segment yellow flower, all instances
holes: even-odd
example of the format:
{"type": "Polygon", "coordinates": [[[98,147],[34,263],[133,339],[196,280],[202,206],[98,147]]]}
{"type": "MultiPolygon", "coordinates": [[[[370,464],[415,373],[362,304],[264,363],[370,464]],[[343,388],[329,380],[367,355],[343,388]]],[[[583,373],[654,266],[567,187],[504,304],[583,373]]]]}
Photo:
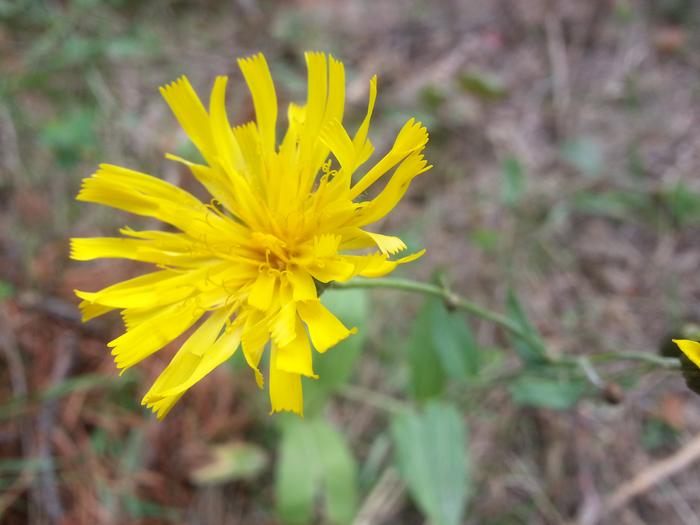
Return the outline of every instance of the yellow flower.
{"type": "Polygon", "coordinates": [[[367,134],[376,99],[376,77],[371,79],[367,113],[353,137],[343,126],[345,83],[343,63],[322,53],[307,53],[308,92],[305,106],[290,104],[287,111],[288,127],[278,147],[276,137],[278,106],[274,85],[263,54],[237,61],[252,95],[256,121],[231,128],[225,108],[226,76],[215,79],[207,112],[185,76],[160,90],[178,121],[203,156],[205,165],[167,154],[167,158],[185,165],[214,198],[206,205],[186,191],[154,177],[125,168],[105,164],[83,184],[77,200],[102,204],[165,222],[177,231],[136,231],[126,227],[119,231],[124,237],[71,239],[72,259],[123,258],[155,264],[159,270],[92,292],[77,291],[85,321],[119,308],[127,331],[109,343],[117,366],[124,372],[193,327],[197,326],[141,401],[162,419],[189,388],[234,354],[239,345],[261,388],[264,378],[258,367],[265,348],[270,340],[269,389],[272,411],[303,412],[301,375],[314,378],[311,347],[323,353],[356,330],[347,328],[319,302],[318,283],[348,280],[355,276],[377,277],[421,256],[423,251],[397,260],[390,258],[407,247],[400,239],[364,229],[388,214],[404,195],[412,179],[430,168],[421,154],[429,138],[426,129],[412,118],[403,126],[388,153],[359,177],[352,177],[374,152],[367,134]],[[369,199],[365,191],[383,178],[381,188],[369,199]]]}
{"type": "Polygon", "coordinates": [[[690,340],[680,340],[674,339],[673,341],[688,358],[691,361],[697,366],[700,367],[700,343],[690,340]]]}

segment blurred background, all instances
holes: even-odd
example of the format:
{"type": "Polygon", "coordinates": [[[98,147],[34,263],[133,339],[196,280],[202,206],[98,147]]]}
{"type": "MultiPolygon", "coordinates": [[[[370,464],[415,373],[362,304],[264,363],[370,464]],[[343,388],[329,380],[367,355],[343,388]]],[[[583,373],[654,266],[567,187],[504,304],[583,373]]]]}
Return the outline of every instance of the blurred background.
{"type": "Polygon", "coordinates": [[[145,220],[73,200],[81,181],[102,162],[125,165],[199,192],[188,173],[162,156],[169,151],[188,157],[194,150],[158,93],[158,87],[185,73],[206,102],[215,75],[230,74],[229,109],[235,124],[252,119],[252,107],[235,59],[261,50],[267,55],[282,103],[305,98],[304,50],[327,50],[346,63],[349,123],[363,118],[370,76],[379,75],[379,98],[370,136],[379,152],[385,151],[405,119],[415,115],[432,133],[427,155],[435,169],[417,179],[406,198],[380,228],[402,236],[412,248],[427,247],[427,256],[399,272],[401,276],[428,279],[439,273],[455,290],[484,305],[530,321],[555,356],[620,351],[655,352],[685,324],[700,318],[700,8],[695,0],[607,0],[273,1],[0,0],[0,522],[10,524],[280,524],[327,523],[382,524],[700,524],[700,401],[679,375],[640,364],[606,368],[599,386],[548,372],[523,372],[507,338],[492,325],[448,314],[440,303],[394,292],[336,291],[324,297],[341,317],[361,332],[316,362],[322,382],[306,386],[306,419],[271,416],[266,392],[258,391],[239,354],[191,390],[161,424],[138,401],[178,346],[169,347],[119,379],[105,344],[122,331],[118,315],[81,325],[72,289],[93,290],[144,271],[125,260],[77,263],[67,260],[70,236],[113,235],[121,225],[144,226],[145,220]]]}

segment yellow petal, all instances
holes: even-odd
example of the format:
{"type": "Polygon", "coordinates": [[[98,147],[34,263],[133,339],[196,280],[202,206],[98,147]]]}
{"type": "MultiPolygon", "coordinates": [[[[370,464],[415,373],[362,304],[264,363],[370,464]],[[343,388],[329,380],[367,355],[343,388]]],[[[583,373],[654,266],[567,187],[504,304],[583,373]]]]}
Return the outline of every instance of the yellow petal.
{"type": "Polygon", "coordinates": [[[187,366],[188,378],[179,384],[161,392],[157,396],[168,397],[180,395],[193,386],[220,365],[231,357],[239,347],[240,343],[240,329],[235,328],[231,328],[222,334],[216,342],[208,348],[201,355],[193,354],[196,358],[196,362],[192,363],[187,366]]]}
{"type": "Polygon", "coordinates": [[[232,131],[232,128],[229,122],[225,105],[225,95],[228,78],[224,76],[220,76],[216,78],[214,86],[212,90],[209,109],[211,122],[211,132],[216,148],[218,157],[225,168],[231,173],[234,171],[240,172],[244,167],[244,163],[241,151],[232,131]]]}
{"type": "Polygon", "coordinates": [[[322,126],[325,113],[328,94],[328,76],[327,59],[325,53],[315,52],[306,52],[305,56],[308,74],[307,83],[307,99],[305,110],[304,132],[308,140],[315,141],[322,126]]]}
{"type": "Polygon", "coordinates": [[[358,129],[353,140],[356,149],[360,150],[367,141],[367,137],[370,123],[377,96],[377,78],[375,74],[370,81],[370,86],[368,106],[365,118],[358,129]]]}
{"type": "Polygon", "coordinates": [[[160,92],[170,107],[179,123],[192,141],[206,159],[214,161],[216,150],[210,128],[209,117],[199,98],[186,77],[183,76],[177,80],[160,88],[160,92]]]}
{"type": "Polygon", "coordinates": [[[412,180],[417,176],[429,170],[433,166],[429,166],[422,155],[418,152],[414,152],[402,161],[381,193],[360,210],[358,214],[359,221],[356,225],[363,226],[378,221],[389,213],[396,205],[404,195],[409,187],[412,180]]]}
{"type": "Polygon", "coordinates": [[[190,337],[183,345],[143,398],[142,403],[152,409],[157,415],[160,420],[169,412],[177,401],[188,389],[232,354],[238,346],[237,338],[241,332],[234,330],[220,334],[226,327],[225,323],[229,313],[227,309],[222,309],[211,314],[190,337]]]}
{"type": "Polygon", "coordinates": [[[183,300],[195,294],[200,308],[210,308],[222,299],[230,295],[225,288],[226,282],[234,282],[234,278],[243,271],[241,267],[226,260],[215,264],[201,265],[197,268],[179,271],[171,270],[164,270],[143,275],[108,287],[96,292],[87,292],[75,290],[75,295],[88,302],[116,308],[150,308],[172,304],[183,300]]]}
{"type": "Polygon", "coordinates": [[[96,318],[109,312],[115,309],[109,306],[94,304],[88,301],[83,300],[79,305],[79,308],[82,314],[82,321],[86,322],[94,318],[96,318]]]}
{"type": "MultiPolygon", "coordinates": [[[[71,251],[70,256],[72,260],[87,261],[102,258],[121,258],[164,265],[169,264],[180,266],[203,262],[208,256],[203,253],[196,255],[192,243],[185,244],[180,248],[175,248],[171,242],[169,246],[162,246],[161,242],[114,237],[98,237],[96,238],[73,238],[70,242],[71,251]]],[[[176,238],[177,234],[162,232],[162,233],[176,238]]]]}
{"type": "Polygon", "coordinates": [[[292,287],[293,291],[293,299],[296,301],[312,300],[317,298],[317,290],[313,279],[309,273],[303,267],[291,267],[285,274],[285,276],[292,287]]]}
{"type": "Polygon", "coordinates": [[[250,368],[254,371],[258,387],[262,388],[264,383],[264,379],[259,369],[259,364],[267,342],[269,338],[268,318],[261,311],[248,311],[244,324],[242,338],[242,348],[246,361],[250,368]]]}
{"type": "Polygon", "coordinates": [[[306,104],[303,109],[303,125],[298,126],[299,136],[299,165],[302,172],[299,174],[298,191],[298,198],[302,198],[312,189],[316,175],[327,154],[327,149],[319,140],[319,135],[324,126],[328,99],[328,62],[325,54],[318,52],[306,52],[305,56],[307,67],[307,97],[306,104]]]}
{"type": "Polygon", "coordinates": [[[377,278],[386,275],[394,270],[398,265],[408,263],[416,260],[424,255],[425,249],[397,260],[389,260],[387,256],[381,254],[377,254],[365,256],[345,256],[346,259],[355,262],[357,275],[370,278],[377,278]]]}
{"type": "Polygon", "coordinates": [[[278,368],[277,364],[279,351],[273,344],[271,352],[269,391],[271,403],[271,413],[282,411],[288,411],[296,413],[303,416],[303,399],[301,377],[299,374],[286,372],[278,368]]]}
{"type": "Polygon", "coordinates": [[[351,278],[355,272],[355,267],[341,257],[336,257],[318,261],[307,269],[313,277],[320,282],[325,283],[333,281],[343,282],[351,278]]]}
{"type": "Polygon", "coordinates": [[[281,348],[291,343],[297,336],[297,323],[296,306],[293,301],[284,305],[277,314],[270,324],[271,337],[274,343],[281,348]]]}
{"type": "Polygon", "coordinates": [[[239,59],[238,63],[252,95],[258,129],[264,151],[269,152],[274,151],[276,147],[275,133],[277,118],[277,100],[273,81],[265,58],[261,53],[245,59],[239,59]]]}
{"type": "Polygon", "coordinates": [[[263,269],[259,273],[257,278],[251,288],[248,298],[248,303],[255,308],[264,311],[268,309],[272,301],[277,281],[277,273],[263,269]]]}
{"type": "Polygon", "coordinates": [[[357,156],[354,145],[346,130],[337,120],[333,120],[324,127],[319,137],[322,143],[326,145],[337,159],[342,169],[347,172],[352,173],[355,168],[355,161],[357,156]]]}
{"type": "Polygon", "coordinates": [[[146,174],[113,165],[102,164],[97,172],[89,178],[83,180],[82,187],[76,199],[80,201],[91,202],[106,205],[140,215],[157,218],[197,237],[207,236],[211,237],[219,228],[224,236],[230,236],[230,230],[234,228],[233,221],[212,211],[194,196],[178,187],[146,174]]]}
{"type": "Polygon", "coordinates": [[[261,144],[260,133],[254,122],[250,122],[233,128],[234,136],[240,147],[245,167],[245,173],[248,180],[252,180],[251,184],[261,180],[263,167],[262,157],[260,153],[261,144]]]}
{"type": "Polygon", "coordinates": [[[319,377],[313,372],[311,347],[309,341],[309,337],[301,321],[297,318],[296,338],[285,346],[277,347],[277,367],[281,370],[291,373],[300,374],[308,377],[317,378],[319,377]]]}
{"type": "Polygon", "coordinates": [[[331,55],[328,56],[328,97],[324,115],[324,122],[335,121],[342,123],[344,111],[345,99],[345,75],[343,63],[337,60],[331,55]]]}
{"type": "Polygon", "coordinates": [[[400,131],[391,150],[354,185],[350,191],[350,197],[354,199],[376,182],[379,178],[414,151],[419,151],[423,149],[428,140],[428,135],[427,131],[420,122],[410,119],[400,131]]]}
{"type": "Polygon", "coordinates": [[[694,341],[688,340],[672,340],[680,349],[696,366],[700,367],[700,343],[694,341]]]}
{"type": "Polygon", "coordinates": [[[297,304],[299,315],[306,324],[312,341],[315,348],[318,352],[324,352],[348,336],[357,332],[357,328],[348,329],[328,310],[322,305],[320,301],[306,301],[297,304]]]}
{"type": "Polygon", "coordinates": [[[371,232],[363,231],[363,233],[370,237],[375,242],[377,246],[383,254],[395,254],[406,249],[406,245],[400,238],[393,236],[389,236],[371,232]]]}
{"type": "Polygon", "coordinates": [[[108,343],[108,346],[113,348],[112,353],[115,359],[115,363],[118,368],[125,370],[136,364],[162,348],[191,327],[204,313],[197,305],[190,303],[180,303],[166,307],[150,318],[108,343]]]}
{"type": "Polygon", "coordinates": [[[181,300],[190,295],[194,289],[179,286],[183,279],[183,275],[169,270],[163,270],[150,273],[115,284],[96,292],[86,292],[75,290],[76,295],[87,302],[115,308],[143,308],[166,304],[181,300]]]}
{"type": "Polygon", "coordinates": [[[93,260],[99,258],[134,258],[136,253],[143,242],[131,239],[117,238],[72,238],[70,241],[70,258],[74,260],[84,261],[93,260]]]}
{"type": "Polygon", "coordinates": [[[215,169],[207,165],[202,165],[194,163],[183,158],[166,152],[165,157],[169,160],[179,163],[188,167],[193,175],[206,189],[213,197],[230,210],[236,210],[238,207],[238,203],[233,194],[231,180],[220,167],[215,169]]]}

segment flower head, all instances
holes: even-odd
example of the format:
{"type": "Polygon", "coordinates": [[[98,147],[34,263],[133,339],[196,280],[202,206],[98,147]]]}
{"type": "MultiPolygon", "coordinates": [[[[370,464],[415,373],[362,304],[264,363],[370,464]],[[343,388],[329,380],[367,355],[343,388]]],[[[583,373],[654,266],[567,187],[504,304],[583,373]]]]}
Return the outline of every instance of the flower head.
{"type": "Polygon", "coordinates": [[[303,412],[301,375],[314,378],[311,347],[322,353],[353,333],[320,303],[317,284],[348,280],[355,276],[375,277],[387,274],[400,264],[419,258],[421,252],[397,260],[391,257],[407,247],[400,239],[365,229],[389,213],[404,195],[412,179],[430,168],[421,154],[429,138],[426,129],[412,118],[403,126],[390,150],[370,169],[362,168],[374,151],[367,134],[376,99],[376,76],[371,81],[366,116],[352,137],[343,125],[345,83],[343,63],[321,53],[307,53],[308,93],[305,106],[290,104],[287,111],[288,127],[278,146],[277,135],[278,105],[274,85],[263,54],[237,61],[252,95],[256,121],[232,127],[225,109],[226,76],[215,79],[207,111],[185,76],[161,89],[162,96],[206,162],[201,164],[168,154],[167,158],[185,165],[214,198],[208,205],[187,192],[156,177],[106,163],[84,181],[77,200],[102,204],[159,220],[172,226],[175,231],[121,229],[122,238],[72,238],[72,259],[123,258],[156,264],[157,270],[94,292],[76,291],[85,321],[119,308],[127,331],[109,343],[118,368],[125,371],[192,328],[190,335],[141,401],[163,418],[186,391],[241,348],[261,388],[264,380],[259,367],[264,350],[270,342],[269,391],[273,411],[303,412]],[[364,193],[382,178],[381,187],[370,200],[364,193]]]}

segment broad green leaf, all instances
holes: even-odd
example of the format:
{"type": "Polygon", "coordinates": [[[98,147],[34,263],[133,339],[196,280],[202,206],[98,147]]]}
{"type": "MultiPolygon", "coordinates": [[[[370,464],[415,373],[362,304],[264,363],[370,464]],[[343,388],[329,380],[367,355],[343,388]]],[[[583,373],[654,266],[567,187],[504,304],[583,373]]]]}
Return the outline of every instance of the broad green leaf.
{"type": "Polygon", "coordinates": [[[324,292],[321,298],[324,305],[348,327],[358,327],[358,333],[352,335],[323,354],[314,353],[314,369],[319,376],[319,380],[304,380],[305,412],[308,416],[319,412],[323,407],[328,397],[348,380],[353,373],[355,365],[365,343],[368,331],[369,303],[366,290],[356,289],[348,290],[328,290],[324,292]]]}
{"type": "Polygon", "coordinates": [[[434,316],[433,311],[434,303],[429,300],[424,302],[423,306],[414,322],[407,346],[408,359],[411,378],[410,389],[413,397],[420,400],[439,395],[443,391],[446,377],[440,358],[435,348],[432,325],[434,316]]]}
{"type": "Polygon", "coordinates": [[[561,410],[566,410],[573,407],[586,392],[587,388],[586,383],[580,380],[558,380],[553,378],[524,376],[519,378],[512,383],[509,388],[513,401],[518,405],[561,410]]]}
{"type": "Polygon", "coordinates": [[[354,517],[357,505],[357,466],[343,435],[321,418],[302,419],[289,417],[284,419],[276,479],[277,511],[283,522],[293,525],[300,525],[314,522],[314,503],[321,494],[327,521],[340,525],[350,523],[354,517]]]}
{"type": "Polygon", "coordinates": [[[511,156],[506,159],[502,166],[502,186],[501,197],[502,203],[511,208],[516,206],[520,201],[525,190],[525,179],[523,167],[517,158],[511,156]]]}
{"type": "Polygon", "coordinates": [[[513,288],[509,288],[508,293],[506,306],[508,315],[513,322],[520,328],[522,332],[528,336],[528,340],[518,336],[511,336],[513,346],[522,360],[527,363],[534,363],[542,361],[542,357],[545,353],[545,348],[538,331],[530,322],[513,288]]]}
{"type": "Polygon", "coordinates": [[[478,374],[481,363],[481,353],[468,323],[462,314],[449,312],[442,301],[436,298],[431,298],[427,301],[431,317],[431,327],[432,343],[439,358],[446,375],[456,379],[461,379],[478,374]]]}
{"type": "Polygon", "coordinates": [[[282,427],[282,431],[276,475],[276,506],[277,512],[283,522],[292,525],[311,523],[313,515],[313,506],[315,493],[318,487],[318,473],[319,467],[317,453],[313,439],[313,433],[308,421],[292,416],[286,419],[282,427]]]}
{"type": "Polygon", "coordinates": [[[461,415],[451,404],[429,402],[421,412],[408,412],[395,416],[391,425],[391,431],[396,448],[395,452],[398,469],[414,501],[431,522],[437,525],[459,525],[462,521],[470,492],[469,464],[467,454],[467,436],[461,415]]]}
{"type": "Polygon", "coordinates": [[[344,436],[326,422],[320,419],[315,421],[314,428],[316,449],[321,466],[321,472],[322,484],[325,495],[325,501],[326,517],[332,522],[340,525],[350,523],[355,515],[358,497],[357,488],[357,468],[355,460],[345,440],[344,436]]]}
{"type": "Polygon", "coordinates": [[[213,446],[210,451],[211,459],[206,463],[193,470],[190,474],[190,478],[196,485],[215,485],[242,479],[253,479],[263,471],[268,461],[266,451],[256,444],[237,441],[213,446]]]}
{"type": "Polygon", "coordinates": [[[439,394],[444,386],[445,378],[449,377],[459,380],[475,375],[480,367],[480,352],[467,321],[459,314],[449,312],[440,298],[428,298],[424,303],[414,323],[408,348],[411,367],[412,393],[418,399],[425,399],[439,394]]]}

